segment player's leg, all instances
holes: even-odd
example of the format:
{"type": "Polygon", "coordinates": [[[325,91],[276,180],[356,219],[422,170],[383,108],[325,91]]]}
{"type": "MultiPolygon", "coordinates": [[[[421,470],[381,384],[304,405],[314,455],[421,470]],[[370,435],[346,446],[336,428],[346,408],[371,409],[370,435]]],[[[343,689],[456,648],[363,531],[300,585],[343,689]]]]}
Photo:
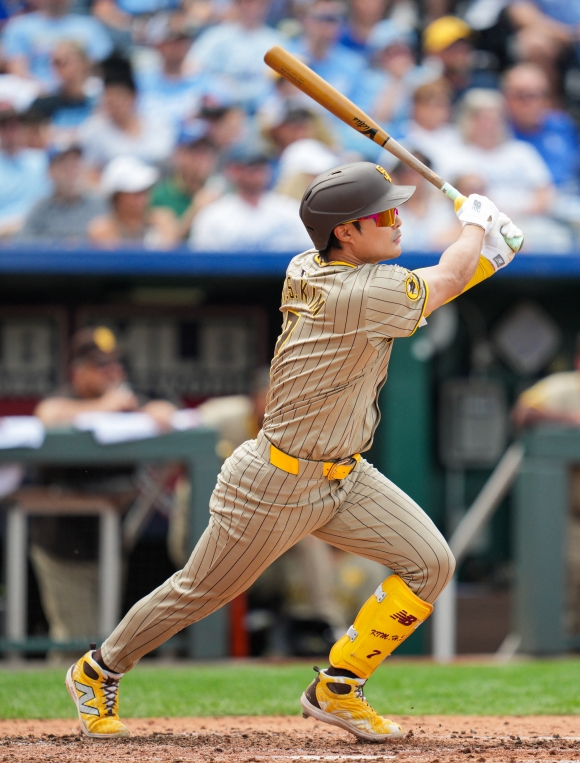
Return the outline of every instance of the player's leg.
{"type": "Polygon", "coordinates": [[[83,731],[93,736],[127,735],[127,731],[118,718],[118,686],[120,677],[134,666],[138,660],[185,627],[209,615],[247,589],[266,567],[291,546],[329,520],[342,496],[343,489],[324,480],[303,480],[274,467],[260,456],[250,441],[241,447],[224,465],[210,502],[211,515],[209,525],[184,568],[151,593],[133,606],[98,652],[87,654],[72,667],[67,676],[67,687],[77,705],[83,731]],[[94,708],[104,713],[91,714],[94,708]]]}
{"type": "Polygon", "coordinates": [[[352,474],[347,497],[331,521],[314,533],[318,537],[340,548],[379,562],[396,573],[384,581],[362,607],[352,627],[333,647],[330,654],[331,668],[321,672],[304,694],[302,700],[304,713],[345,728],[363,739],[383,741],[401,734],[400,727],[377,715],[364,700],[362,687],[380,663],[430,615],[433,603],[453,574],[454,560],[445,541],[433,523],[414,501],[370,465],[363,460],[352,474]]]}

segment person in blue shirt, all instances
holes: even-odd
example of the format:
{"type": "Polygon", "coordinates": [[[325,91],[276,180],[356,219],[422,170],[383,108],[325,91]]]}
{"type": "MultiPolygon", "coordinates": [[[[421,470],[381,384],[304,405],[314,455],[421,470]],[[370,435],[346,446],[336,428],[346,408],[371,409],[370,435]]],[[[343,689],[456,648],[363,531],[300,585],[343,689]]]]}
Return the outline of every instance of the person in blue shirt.
{"type": "Polygon", "coordinates": [[[550,83],[544,71],[536,65],[527,63],[517,65],[506,72],[503,79],[502,87],[505,98],[509,120],[515,137],[534,145],[548,166],[555,186],[577,192],[578,176],[580,165],[579,134],[574,122],[568,114],[550,107],[550,83]]]}
{"type": "Polygon", "coordinates": [[[267,26],[265,22],[270,6],[269,0],[234,0],[233,7],[234,17],[232,21],[225,22],[209,28],[201,34],[192,47],[187,61],[196,72],[203,71],[221,83],[224,88],[234,93],[238,101],[248,113],[254,113],[269,95],[272,88],[272,79],[263,58],[269,48],[276,44],[285,45],[285,40],[279,32],[267,26]]]}
{"type": "Polygon", "coordinates": [[[51,60],[59,81],[58,89],[52,94],[41,96],[32,103],[31,110],[50,121],[53,140],[59,135],[72,135],[81,124],[86,121],[96,108],[101,81],[90,77],[91,64],[82,45],[71,41],[63,41],[57,45],[53,53],[51,60]]]}
{"type": "Polygon", "coordinates": [[[387,6],[386,0],[350,0],[349,7],[349,16],[341,31],[339,42],[344,46],[365,57],[370,57],[372,50],[369,44],[369,38],[375,26],[385,17],[387,6]]]}
{"type": "MultiPolygon", "coordinates": [[[[303,35],[295,40],[289,41],[285,47],[297,56],[312,69],[340,92],[349,98],[354,99],[358,84],[366,74],[366,62],[363,56],[343,46],[339,41],[340,31],[345,18],[345,5],[338,0],[315,0],[307,9],[303,18],[303,35]]],[[[335,117],[329,117],[329,124],[344,148],[366,156],[368,140],[361,136],[335,117]]]]}
{"type": "Polygon", "coordinates": [[[50,186],[47,157],[43,151],[25,148],[26,131],[21,116],[9,107],[0,111],[0,237],[7,237],[16,233],[20,230],[27,215],[38,200],[50,193],[50,186]]]}
{"type": "Polygon", "coordinates": [[[145,117],[163,114],[176,128],[199,109],[203,95],[209,92],[220,94],[223,89],[222,85],[203,70],[195,74],[188,70],[185,63],[191,44],[191,31],[182,14],[160,15],[152,18],[148,25],[147,43],[156,49],[160,57],[160,66],[154,69],[138,72],[136,76],[139,96],[139,110],[145,117]]]}
{"type": "Polygon", "coordinates": [[[4,29],[2,37],[3,52],[7,60],[9,73],[37,79],[47,92],[57,86],[57,79],[51,64],[51,56],[58,43],[64,40],[74,41],[82,45],[91,61],[101,61],[112,52],[112,43],[105,29],[96,18],[69,13],[70,0],[41,0],[40,10],[10,19],[4,29]]]}

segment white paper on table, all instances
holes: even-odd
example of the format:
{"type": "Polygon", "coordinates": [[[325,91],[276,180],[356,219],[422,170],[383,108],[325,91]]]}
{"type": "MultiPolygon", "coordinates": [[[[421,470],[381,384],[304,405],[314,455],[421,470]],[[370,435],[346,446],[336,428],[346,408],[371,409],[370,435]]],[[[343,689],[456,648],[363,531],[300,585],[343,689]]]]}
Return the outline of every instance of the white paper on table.
{"type": "Polygon", "coordinates": [[[40,419],[34,416],[7,416],[0,419],[0,449],[8,449],[21,447],[37,449],[41,447],[45,438],[45,429],[44,425],[40,419]]]}
{"type": "Polygon", "coordinates": [[[198,409],[191,408],[189,409],[184,409],[176,411],[173,415],[171,422],[173,429],[181,431],[200,427],[203,424],[201,415],[198,409]]]}
{"type": "Polygon", "coordinates": [[[96,441],[103,445],[145,439],[156,436],[160,433],[160,429],[156,422],[149,414],[141,412],[107,412],[95,411],[78,414],[74,421],[74,427],[83,431],[91,431],[96,441]]]}

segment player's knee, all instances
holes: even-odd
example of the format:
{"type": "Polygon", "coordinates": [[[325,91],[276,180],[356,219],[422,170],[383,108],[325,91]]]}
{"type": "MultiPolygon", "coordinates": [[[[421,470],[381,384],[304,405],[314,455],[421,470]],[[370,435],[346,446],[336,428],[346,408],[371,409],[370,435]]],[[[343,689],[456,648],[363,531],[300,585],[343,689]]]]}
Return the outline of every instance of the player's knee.
{"type": "Polygon", "coordinates": [[[445,543],[434,555],[428,570],[426,583],[424,586],[424,593],[423,598],[430,603],[434,602],[451,580],[455,571],[456,564],[455,559],[448,545],[445,543]]]}

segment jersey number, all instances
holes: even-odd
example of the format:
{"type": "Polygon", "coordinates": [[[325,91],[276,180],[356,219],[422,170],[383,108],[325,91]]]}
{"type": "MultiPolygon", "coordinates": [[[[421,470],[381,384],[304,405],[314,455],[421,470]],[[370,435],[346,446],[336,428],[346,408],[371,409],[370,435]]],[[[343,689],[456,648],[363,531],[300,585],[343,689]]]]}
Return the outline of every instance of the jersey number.
{"type": "Polygon", "coordinates": [[[289,339],[300,318],[300,314],[290,310],[288,310],[286,314],[286,318],[283,330],[278,339],[275,348],[275,356],[280,352],[289,339]]]}

